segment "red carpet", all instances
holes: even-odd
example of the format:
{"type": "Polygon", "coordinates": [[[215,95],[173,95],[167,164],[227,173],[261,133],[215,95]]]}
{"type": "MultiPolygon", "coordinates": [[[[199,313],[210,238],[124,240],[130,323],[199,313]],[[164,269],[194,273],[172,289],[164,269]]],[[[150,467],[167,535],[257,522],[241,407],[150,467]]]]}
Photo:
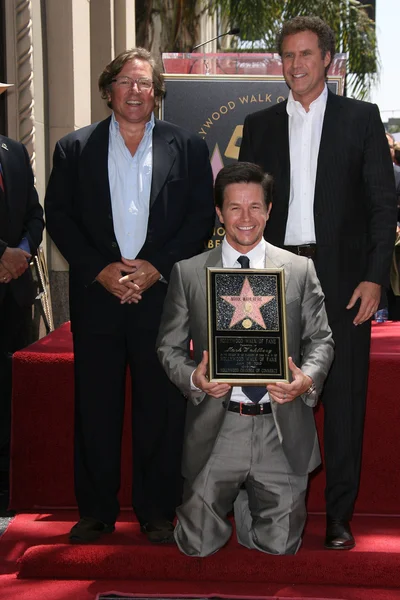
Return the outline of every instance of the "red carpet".
{"type": "MultiPolygon", "coordinates": [[[[268,596],[282,597],[345,598],[351,599],[400,598],[400,518],[381,517],[377,518],[359,517],[354,520],[354,529],[358,543],[355,549],[349,552],[325,552],[321,546],[324,523],[323,516],[311,517],[306,529],[303,546],[295,557],[275,557],[241,548],[234,539],[221,551],[206,559],[185,558],[174,546],[151,546],[140,532],[132,513],[125,511],[117,524],[116,533],[105,537],[101,542],[88,546],[69,546],[67,540],[67,533],[77,516],[75,512],[58,511],[54,514],[42,514],[18,515],[0,540],[1,570],[0,589],[6,587],[26,589],[27,580],[36,588],[35,580],[42,580],[58,578],[64,582],[70,578],[72,587],[78,580],[104,582],[102,591],[114,589],[122,591],[127,580],[132,581],[126,592],[136,592],[151,584],[155,585],[153,593],[164,594],[212,594],[225,593],[231,597],[268,596]],[[346,590],[346,596],[339,595],[336,590],[346,590]],[[19,570],[18,580],[10,575],[19,570]],[[288,595],[287,588],[294,592],[288,595]]],[[[10,599],[15,596],[3,596],[0,591],[0,598],[10,599]]],[[[48,595],[52,600],[58,596],[48,595]]]]}
{"type": "MultiPolygon", "coordinates": [[[[10,505],[14,510],[27,511],[39,508],[53,508],[74,507],[72,455],[73,435],[73,360],[71,335],[68,323],[25,350],[15,354],[13,363],[14,373],[11,494],[10,505]]],[[[356,509],[357,513],[372,514],[399,514],[400,482],[400,471],[397,458],[400,454],[400,437],[394,423],[400,423],[400,407],[398,385],[400,369],[400,323],[373,324],[370,374],[361,483],[356,509]]],[[[131,462],[129,426],[124,429],[122,470],[121,505],[129,507],[131,492],[130,468],[131,462]]],[[[324,512],[324,475],[321,470],[311,482],[308,504],[309,511],[324,512]]],[[[316,413],[317,424],[321,441],[323,410],[320,406],[316,413]]],[[[130,402],[127,402],[127,414],[130,410],[130,402]]]]}
{"type": "MultiPolygon", "coordinates": [[[[69,546],[66,534],[77,517],[76,512],[58,510],[52,514],[20,514],[0,539],[0,600],[37,600],[44,598],[54,600],[94,600],[99,593],[115,590],[122,593],[161,597],[174,596],[281,599],[296,598],[343,600],[400,600],[400,516],[399,504],[400,494],[400,438],[397,425],[400,421],[400,406],[397,385],[400,369],[400,323],[374,325],[361,487],[353,527],[357,542],[356,548],[349,552],[331,552],[323,550],[324,516],[310,515],[301,551],[294,557],[276,557],[249,551],[239,546],[234,539],[222,551],[206,559],[185,558],[175,547],[153,547],[140,533],[131,511],[122,511],[115,533],[90,546],[69,546]]],[[[73,422],[71,337],[67,325],[14,357],[14,376],[11,507],[18,510],[49,506],[59,507],[74,505],[72,469],[72,426],[73,422]]],[[[130,435],[127,426],[124,431],[121,504],[128,506],[130,494],[130,435]]],[[[323,493],[324,478],[322,470],[312,480],[307,508],[315,513],[324,511],[323,493]]],[[[321,437],[323,412],[320,407],[315,414],[321,437]]]]}

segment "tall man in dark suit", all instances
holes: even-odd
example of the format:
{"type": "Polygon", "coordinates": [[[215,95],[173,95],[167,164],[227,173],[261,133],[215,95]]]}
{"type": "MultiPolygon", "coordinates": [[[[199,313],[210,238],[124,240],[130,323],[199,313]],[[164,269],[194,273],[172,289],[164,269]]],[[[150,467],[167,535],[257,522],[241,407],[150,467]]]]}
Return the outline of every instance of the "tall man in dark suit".
{"type": "Polygon", "coordinates": [[[301,255],[312,257],[325,295],[327,312],[335,343],[335,359],[322,396],[325,417],[324,436],[326,479],[327,526],[325,547],[331,549],[348,549],[356,545],[349,524],[353,511],[359,484],[370,344],[370,319],[378,307],[382,286],[387,286],[396,224],[396,203],[393,172],[384,131],[376,105],[337,96],[327,90],[325,79],[327,70],[335,51],[334,33],[323,21],[315,17],[297,17],[285,23],[278,37],[278,45],[283,64],[283,73],[290,90],[288,101],[246,117],[239,160],[257,163],[274,176],[276,185],[273,210],[265,232],[267,241],[301,255]]]}
{"type": "Polygon", "coordinates": [[[140,48],[123,52],[107,65],[99,79],[99,87],[113,113],[110,118],[67,135],[57,143],[45,202],[49,233],[70,265],[70,308],[75,358],[75,490],[81,519],[71,530],[70,541],[78,543],[89,542],[113,530],[119,511],[117,496],[120,484],[120,454],[126,368],[129,364],[132,379],[133,506],[144,532],[152,542],[162,542],[171,537],[176,506],[179,502],[181,485],[180,463],[185,407],[185,400],[167,378],[156,357],[155,343],[170,271],[175,262],[200,252],[212,229],[214,217],[211,169],[206,145],[200,138],[169,123],[154,119],[155,101],[164,94],[164,78],[148,51],[140,48]]]}
{"type": "MultiPolygon", "coordinates": [[[[43,214],[34,185],[34,179],[27,151],[24,145],[0,134],[0,491],[8,489],[10,420],[11,414],[11,356],[15,352],[32,342],[32,307],[35,297],[35,291],[29,266],[29,261],[41,242],[44,225],[43,214]]],[[[4,92],[9,85],[0,83],[0,93],[4,92]]]]}

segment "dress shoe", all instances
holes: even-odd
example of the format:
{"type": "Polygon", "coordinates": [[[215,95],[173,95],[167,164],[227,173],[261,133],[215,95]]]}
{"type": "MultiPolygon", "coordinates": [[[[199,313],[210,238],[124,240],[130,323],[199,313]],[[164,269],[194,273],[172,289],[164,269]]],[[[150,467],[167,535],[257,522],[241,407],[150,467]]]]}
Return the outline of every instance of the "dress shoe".
{"type": "Polygon", "coordinates": [[[141,524],[141,531],[146,535],[148,540],[153,543],[166,544],[171,544],[175,543],[173,532],[174,532],[174,524],[166,519],[156,519],[141,524]]]}
{"type": "Polygon", "coordinates": [[[112,533],[115,529],[114,524],[108,524],[90,517],[83,517],[70,529],[69,539],[71,543],[81,544],[90,543],[96,541],[104,534],[112,533]]]}
{"type": "Polygon", "coordinates": [[[327,523],[325,543],[324,546],[326,549],[341,550],[351,550],[355,545],[355,540],[352,534],[349,523],[348,521],[340,519],[328,519],[327,523]]]}

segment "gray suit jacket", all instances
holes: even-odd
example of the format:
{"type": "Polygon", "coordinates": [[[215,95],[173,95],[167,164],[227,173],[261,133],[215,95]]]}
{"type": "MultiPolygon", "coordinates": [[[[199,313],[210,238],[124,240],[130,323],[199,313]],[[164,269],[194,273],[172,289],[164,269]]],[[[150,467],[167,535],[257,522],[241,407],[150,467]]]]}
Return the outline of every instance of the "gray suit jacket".
{"type": "MultiPolygon", "coordinates": [[[[222,267],[222,256],[221,247],[178,263],[174,266],[164,307],[157,346],[158,355],[170,379],[191,402],[188,403],[183,463],[183,476],[191,480],[201,471],[211,453],[225,416],[228,396],[219,400],[191,390],[190,381],[191,374],[201,360],[203,352],[207,347],[206,267],[222,267]],[[189,346],[193,339],[194,361],[190,358],[189,346]]],[[[286,293],[288,341],[288,350],[295,363],[314,380],[317,392],[313,397],[303,396],[282,405],[272,402],[273,416],[285,454],[294,471],[300,473],[310,472],[321,462],[313,412],[312,408],[316,403],[333,358],[333,341],[324,306],[324,297],[312,261],[267,244],[265,268],[284,268],[286,293]]]]}

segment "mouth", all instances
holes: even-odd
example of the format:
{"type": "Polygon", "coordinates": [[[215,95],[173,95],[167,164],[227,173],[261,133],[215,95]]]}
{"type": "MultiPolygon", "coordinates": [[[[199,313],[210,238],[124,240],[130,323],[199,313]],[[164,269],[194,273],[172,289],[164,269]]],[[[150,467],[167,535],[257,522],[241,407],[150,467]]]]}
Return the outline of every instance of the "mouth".
{"type": "Polygon", "coordinates": [[[130,100],[126,101],[126,105],[127,104],[130,106],[138,106],[142,105],[142,102],[140,101],[133,100],[130,100]]]}
{"type": "Polygon", "coordinates": [[[238,226],[237,229],[239,229],[241,231],[250,231],[254,229],[255,228],[254,224],[253,226],[238,226]]]}
{"type": "Polygon", "coordinates": [[[303,73],[299,74],[292,74],[292,78],[295,79],[300,79],[305,77],[306,75],[306,73],[303,73]]]}

